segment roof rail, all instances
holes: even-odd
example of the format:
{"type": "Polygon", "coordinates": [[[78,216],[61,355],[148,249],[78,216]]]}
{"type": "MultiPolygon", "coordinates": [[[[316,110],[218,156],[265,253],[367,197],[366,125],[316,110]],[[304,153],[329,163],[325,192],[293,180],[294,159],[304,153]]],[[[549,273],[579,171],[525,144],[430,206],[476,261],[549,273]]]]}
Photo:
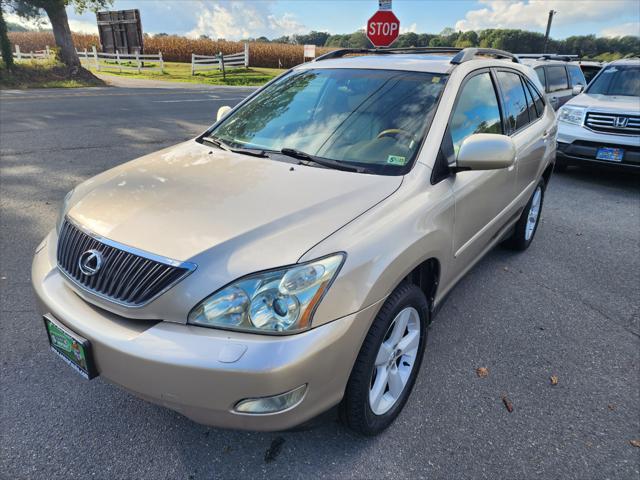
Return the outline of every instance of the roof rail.
{"type": "Polygon", "coordinates": [[[486,48],[470,48],[440,47],[403,47],[401,48],[384,48],[362,49],[339,49],[317,57],[314,61],[318,61],[342,57],[352,54],[356,55],[377,54],[405,54],[409,53],[420,54],[420,53],[429,54],[445,53],[454,55],[450,62],[452,64],[459,64],[473,59],[477,56],[491,56],[497,58],[509,59],[515,63],[519,63],[518,57],[508,52],[496,49],[486,48]]]}
{"type": "Polygon", "coordinates": [[[449,47],[399,47],[395,48],[375,48],[371,49],[359,48],[347,48],[335,50],[327,53],[316,58],[314,61],[318,61],[342,57],[348,55],[354,54],[352,55],[381,54],[391,54],[424,53],[428,54],[445,53],[455,54],[461,51],[461,48],[449,47]]]}
{"type": "Polygon", "coordinates": [[[515,63],[520,63],[517,56],[511,53],[502,50],[489,48],[464,48],[453,57],[450,62],[452,64],[460,64],[473,59],[477,56],[489,56],[504,59],[509,59],[515,63]]]}
{"type": "Polygon", "coordinates": [[[565,62],[571,61],[575,61],[581,58],[577,55],[573,55],[551,54],[516,54],[518,58],[525,58],[543,60],[550,60],[567,61],[565,62]]]}

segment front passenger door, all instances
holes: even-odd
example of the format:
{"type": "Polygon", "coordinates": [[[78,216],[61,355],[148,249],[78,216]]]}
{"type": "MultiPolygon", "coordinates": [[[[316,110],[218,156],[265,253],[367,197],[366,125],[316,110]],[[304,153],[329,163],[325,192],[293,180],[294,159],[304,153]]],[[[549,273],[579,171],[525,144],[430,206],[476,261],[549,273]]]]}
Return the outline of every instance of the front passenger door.
{"type": "MultiPolygon", "coordinates": [[[[457,279],[484,252],[506,221],[505,208],[514,199],[516,171],[513,166],[505,169],[478,171],[460,171],[448,178],[455,200],[453,248],[454,257],[452,278],[457,279]]],[[[450,160],[454,160],[464,139],[475,133],[492,133],[501,134],[505,132],[496,89],[493,77],[489,70],[484,70],[477,73],[473,73],[465,79],[455,104],[443,142],[442,151],[450,160]]]]}

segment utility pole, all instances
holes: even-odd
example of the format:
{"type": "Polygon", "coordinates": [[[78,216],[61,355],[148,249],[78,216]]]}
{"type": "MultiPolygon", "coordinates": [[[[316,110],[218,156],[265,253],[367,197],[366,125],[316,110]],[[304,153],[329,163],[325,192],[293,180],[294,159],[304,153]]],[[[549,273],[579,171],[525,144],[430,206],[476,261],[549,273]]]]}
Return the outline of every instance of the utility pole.
{"type": "Polygon", "coordinates": [[[553,18],[554,15],[558,12],[550,9],[548,17],[548,21],[546,31],[544,42],[543,53],[547,53],[550,31],[553,18]]]}

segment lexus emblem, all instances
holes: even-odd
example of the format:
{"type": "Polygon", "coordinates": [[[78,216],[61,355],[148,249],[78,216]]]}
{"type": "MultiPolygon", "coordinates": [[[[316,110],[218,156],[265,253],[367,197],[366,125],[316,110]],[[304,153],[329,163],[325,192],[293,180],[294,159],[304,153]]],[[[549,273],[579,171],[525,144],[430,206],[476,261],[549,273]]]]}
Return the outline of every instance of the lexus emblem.
{"type": "Polygon", "coordinates": [[[80,257],[78,263],[79,268],[82,273],[87,276],[92,276],[98,272],[102,265],[103,261],[102,253],[96,250],[92,249],[84,252],[80,257]]]}
{"type": "Polygon", "coordinates": [[[628,118],[626,117],[616,117],[615,120],[615,127],[622,128],[626,128],[628,123],[628,118]]]}

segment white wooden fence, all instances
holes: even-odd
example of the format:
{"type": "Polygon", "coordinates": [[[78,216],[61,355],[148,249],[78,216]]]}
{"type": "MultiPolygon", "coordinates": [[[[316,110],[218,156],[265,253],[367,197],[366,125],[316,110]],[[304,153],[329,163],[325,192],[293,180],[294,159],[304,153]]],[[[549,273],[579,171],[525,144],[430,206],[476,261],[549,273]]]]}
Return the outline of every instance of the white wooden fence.
{"type": "Polygon", "coordinates": [[[227,55],[223,55],[222,52],[214,56],[192,54],[191,67],[191,75],[195,75],[196,71],[216,70],[215,69],[224,71],[226,67],[241,67],[248,68],[249,64],[249,48],[248,43],[245,43],[243,52],[227,55]]]}
{"type": "Polygon", "coordinates": [[[44,50],[40,50],[28,52],[21,52],[19,45],[15,44],[15,51],[13,55],[16,60],[31,59],[47,59],[51,58],[51,53],[48,45],[44,50]]]}
{"type": "Polygon", "coordinates": [[[76,51],[81,61],[89,62],[98,71],[105,69],[118,69],[120,73],[124,70],[136,70],[139,74],[143,71],[157,71],[164,72],[164,63],[162,53],[154,54],[142,54],[136,53],[132,54],[116,53],[106,53],[98,52],[94,45],[91,50],[84,49],[83,51],[77,50],[76,51]]]}

